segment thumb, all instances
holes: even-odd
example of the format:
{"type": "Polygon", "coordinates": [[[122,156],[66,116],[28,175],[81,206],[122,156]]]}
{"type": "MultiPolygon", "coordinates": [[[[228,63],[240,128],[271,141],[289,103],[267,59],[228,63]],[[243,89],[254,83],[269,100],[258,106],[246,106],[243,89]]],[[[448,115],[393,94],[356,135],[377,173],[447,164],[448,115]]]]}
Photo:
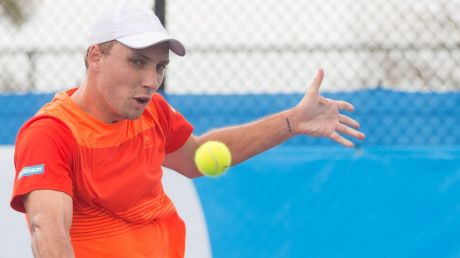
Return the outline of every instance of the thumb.
{"type": "Polygon", "coordinates": [[[308,93],[311,94],[319,94],[319,90],[324,77],[324,72],[322,68],[320,68],[316,74],[316,75],[308,90],[308,93]]]}

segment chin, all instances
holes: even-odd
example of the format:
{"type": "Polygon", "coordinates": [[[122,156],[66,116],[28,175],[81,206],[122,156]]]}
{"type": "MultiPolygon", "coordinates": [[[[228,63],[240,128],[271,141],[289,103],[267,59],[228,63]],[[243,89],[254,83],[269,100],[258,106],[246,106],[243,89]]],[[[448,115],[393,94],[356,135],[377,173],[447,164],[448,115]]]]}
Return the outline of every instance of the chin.
{"type": "Polygon", "coordinates": [[[124,118],[128,120],[135,120],[141,117],[141,116],[143,112],[138,112],[140,113],[135,112],[137,113],[133,113],[125,115],[124,118]]]}

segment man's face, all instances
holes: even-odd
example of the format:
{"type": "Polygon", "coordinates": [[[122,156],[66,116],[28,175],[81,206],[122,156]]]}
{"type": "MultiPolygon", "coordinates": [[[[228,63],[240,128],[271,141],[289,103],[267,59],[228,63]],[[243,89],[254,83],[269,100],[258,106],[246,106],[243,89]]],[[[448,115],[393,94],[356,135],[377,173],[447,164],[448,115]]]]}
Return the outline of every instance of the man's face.
{"type": "Polygon", "coordinates": [[[164,77],[165,69],[169,61],[169,47],[168,43],[163,43],[139,50],[129,48],[117,42],[112,47],[109,54],[102,56],[100,62],[100,68],[97,85],[100,95],[107,121],[115,122],[125,119],[135,119],[140,117],[150,100],[154,92],[158,89],[162,82],[164,77]]]}

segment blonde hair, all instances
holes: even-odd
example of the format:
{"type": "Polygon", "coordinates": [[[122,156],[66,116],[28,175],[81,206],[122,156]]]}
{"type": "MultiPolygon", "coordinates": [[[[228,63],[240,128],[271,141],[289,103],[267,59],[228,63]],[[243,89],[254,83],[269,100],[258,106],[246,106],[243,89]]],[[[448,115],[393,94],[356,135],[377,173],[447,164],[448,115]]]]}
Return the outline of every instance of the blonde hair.
{"type": "MultiPolygon", "coordinates": [[[[111,49],[115,42],[114,40],[106,42],[105,42],[98,44],[96,44],[100,47],[102,55],[109,55],[111,49]]],[[[84,61],[86,69],[88,68],[88,56],[91,46],[87,48],[86,53],[84,57],[84,61]]]]}

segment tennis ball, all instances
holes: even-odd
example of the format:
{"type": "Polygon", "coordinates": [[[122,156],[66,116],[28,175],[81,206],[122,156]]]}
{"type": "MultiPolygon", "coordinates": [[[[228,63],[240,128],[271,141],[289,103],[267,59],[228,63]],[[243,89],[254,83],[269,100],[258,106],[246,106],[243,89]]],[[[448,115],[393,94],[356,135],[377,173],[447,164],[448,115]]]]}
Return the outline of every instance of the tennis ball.
{"type": "Polygon", "coordinates": [[[203,144],[196,150],[194,159],[196,165],[198,169],[203,175],[208,176],[219,176],[225,172],[229,168],[231,164],[231,154],[228,148],[224,143],[217,141],[208,141],[203,144]]]}

